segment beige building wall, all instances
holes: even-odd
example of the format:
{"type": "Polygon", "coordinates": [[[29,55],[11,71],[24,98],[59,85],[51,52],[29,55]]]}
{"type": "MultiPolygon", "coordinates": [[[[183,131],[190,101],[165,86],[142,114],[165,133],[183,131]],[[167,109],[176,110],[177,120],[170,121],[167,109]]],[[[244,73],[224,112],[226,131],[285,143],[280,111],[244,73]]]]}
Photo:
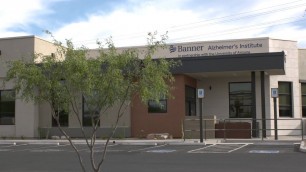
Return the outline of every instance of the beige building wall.
{"type": "MultiPolygon", "coordinates": [[[[34,121],[35,114],[37,106],[33,105],[34,104],[24,102],[20,100],[16,100],[15,105],[15,125],[0,125],[0,133],[2,137],[34,137],[34,121]]],[[[34,39],[33,35],[28,37],[8,38],[0,39],[1,62],[0,73],[0,80],[1,84],[5,78],[7,70],[6,63],[8,61],[24,58],[25,60],[29,60],[33,57],[34,49],[34,39]]],[[[2,86],[1,90],[13,89],[12,83],[9,83],[3,86],[2,86]]]]}
{"type": "MultiPolygon", "coordinates": [[[[52,126],[52,120],[51,107],[46,103],[41,103],[39,106],[39,117],[40,115],[39,126],[41,128],[51,128],[52,126]]],[[[115,105],[103,114],[100,119],[101,119],[100,125],[101,127],[110,128],[114,126],[117,118],[117,113],[119,108],[119,104],[115,105]]],[[[130,127],[130,106],[128,106],[119,121],[118,126],[121,127],[130,127]]],[[[72,109],[70,107],[68,123],[69,121],[69,128],[80,128],[80,124],[79,123],[76,115],[72,109]]],[[[82,122],[82,108],[81,97],[79,100],[79,107],[78,109],[79,113],[79,117],[82,122]]]]}
{"type": "Polygon", "coordinates": [[[0,49],[1,53],[0,58],[1,62],[0,73],[0,78],[2,78],[6,76],[7,67],[6,66],[6,62],[11,60],[24,58],[25,60],[29,60],[33,57],[34,51],[34,36],[26,36],[26,37],[6,38],[4,38],[0,39],[0,49]]]}
{"type": "MultiPolygon", "coordinates": [[[[50,105],[46,103],[41,103],[39,106],[39,127],[43,132],[41,133],[41,137],[50,137],[54,135],[57,136],[63,136],[56,127],[52,127],[52,114],[50,105]]],[[[68,127],[63,127],[64,130],[70,135],[74,137],[82,137],[80,126],[81,126],[77,118],[79,117],[82,123],[82,116],[83,112],[82,107],[82,98],[80,94],[77,100],[78,112],[78,117],[72,108],[70,106],[68,122],[68,127]]],[[[108,111],[104,112],[100,119],[100,126],[98,130],[98,136],[105,137],[109,132],[115,125],[117,117],[117,111],[119,108],[119,103],[110,108],[108,111]]],[[[129,131],[131,126],[130,122],[130,118],[131,112],[129,105],[120,119],[117,127],[119,128],[116,136],[118,137],[125,136],[131,135],[129,131]],[[123,133],[118,133],[119,132],[125,132],[123,133]]],[[[91,132],[91,127],[84,127],[87,134],[91,132]]]]}
{"type": "MultiPolygon", "coordinates": [[[[301,127],[299,118],[301,118],[301,106],[300,79],[306,78],[306,71],[300,70],[299,69],[306,62],[306,58],[299,64],[302,55],[306,55],[306,51],[302,51],[299,57],[296,41],[292,41],[272,39],[268,39],[269,42],[267,52],[279,52],[283,51],[286,52],[285,75],[271,75],[265,71],[265,91],[266,95],[265,99],[266,105],[266,119],[274,119],[273,99],[271,97],[271,88],[278,88],[278,81],[292,82],[292,86],[293,114],[292,118],[288,117],[279,117],[278,128],[281,129],[298,129],[301,127]]],[[[229,82],[251,82],[251,70],[246,72],[229,72],[221,74],[213,74],[203,77],[198,83],[198,88],[205,88],[205,97],[203,101],[203,115],[216,115],[218,119],[225,119],[229,118],[229,93],[228,86],[229,82]]],[[[257,119],[262,119],[261,94],[261,88],[260,71],[256,71],[256,113],[257,119]]],[[[285,130],[279,131],[279,135],[284,135],[288,134],[299,135],[300,131],[285,130]]],[[[267,128],[274,128],[274,124],[273,120],[267,120],[267,128]]],[[[269,131],[266,133],[273,135],[274,131],[269,131]]],[[[261,121],[258,121],[260,127],[261,129],[261,121]]],[[[199,104],[197,104],[198,108],[199,113],[199,104]]]]}
{"type": "Polygon", "coordinates": [[[51,108],[48,103],[40,103],[39,106],[39,126],[37,127],[42,128],[50,128],[52,127],[52,123],[51,108]]]}
{"type": "MultiPolygon", "coordinates": [[[[288,128],[298,129],[300,126],[300,121],[296,120],[290,120],[296,118],[302,118],[301,111],[301,96],[300,92],[299,73],[299,58],[297,45],[297,41],[288,41],[284,40],[270,39],[269,46],[269,52],[277,52],[284,51],[286,55],[285,60],[285,75],[271,75],[269,85],[270,83],[270,88],[278,88],[278,82],[282,81],[287,82],[292,82],[292,98],[293,112],[292,117],[279,117],[279,113],[278,116],[279,119],[278,124],[278,129],[290,129],[288,128]],[[291,121],[285,120],[281,119],[288,119],[291,121]]],[[[270,110],[268,114],[270,118],[274,118],[273,100],[271,97],[271,89],[266,93],[270,98],[270,110]]],[[[296,135],[300,134],[300,131],[281,130],[278,135],[291,134],[296,135]]],[[[270,123],[271,127],[274,128],[274,124],[272,120],[270,123]]],[[[272,136],[274,133],[272,131],[272,136]]],[[[277,104],[277,108],[279,107],[277,104]]]]}
{"type": "MultiPolygon", "coordinates": [[[[198,88],[204,88],[205,92],[205,97],[203,100],[203,115],[216,115],[218,119],[229,119],[229,83],[234,82],[251,82],[251,72],[229,72],[222,74],[228,76],[210,77],[198,81],[198,88]]],[[[261,118],[261,92],[260,73],[256,71],[256,114],[257,118],[261,118]]],[[[197,104],[198,110],[199,113],[199,104],[197,104]]]]}
{"type": "MultiPolygon", "coordinates": [[[[21,59],[30,61],[33,60],[34,53],[40,53],[46,55],[50,55],[54,50],[53,44],[49,42],[43,40],[34,36],[27,36],[23,37],[8,38],[0,39],[1,62],[0,73],[0,82],[2,83],[6,75],[7,69],[5,65],[6,61],[21,59]]],[[[17,99],[15,103],[15,125],[0,125],[0,135],[7,137],[38,137],[39,112],[39,105],[35,104],[31,102],[25,102],[19,99],[17,99]]],[[[2,86],[1,90],[12,89],[13,87],[12,83],[9,83],[4,86],[2,86]]]]}
{"type": "Polygon", "coordinates": [[[306,63],[306,49],[300,49],[298,50],[299,58],[299,76],[300,80],[306,80],[306,67],[305,69],[306,63]]]}

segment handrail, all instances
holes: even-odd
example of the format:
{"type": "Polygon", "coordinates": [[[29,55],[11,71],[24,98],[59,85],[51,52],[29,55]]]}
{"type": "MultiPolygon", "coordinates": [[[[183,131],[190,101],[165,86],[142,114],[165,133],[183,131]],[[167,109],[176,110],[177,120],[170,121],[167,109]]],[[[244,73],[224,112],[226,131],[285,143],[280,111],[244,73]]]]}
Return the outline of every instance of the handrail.
{"type": "MultiPolygon", "coordinates": [[[[252,121],[260,122],[265,121],[272,121],[276,120],[272,118],[266,119],[262,119],[256,118],[258,119],[246,118],[241,118],[221,119],[207,119],[203,118],[204,124],[203,130],[205,134],[205,140],[207,139],[206,136],[208,131],[223,131],[223,139],[226,140],[226,134],[230,131],[256,131],[261,132],[261,137],[262,141],[264,139],[263,134],[264,136],[263,132],[267,131],[271,131],[275,130],[275,127],[272,128],[272,125],[270,125],[270,128],[265,128],[265,129],[256,126],[249,129],[232,129],[226,128],[226,123],[230,123],[235,121],[237,122],[246,121],[250,121],[251,125],[252,125],[252,121]],[[223,127],[222,129],[218,129],[214,128],[214,129],[207,128],[207,122],[209,121],[216,121],[215,124],[218,123],[223,123],[223,127]]],[[[291,118],[293,119],[287,118],[279,118],[278,121],[300,121],[300,124],[298,124],[299,128],[286,128],[282,127],[282,128],[277,127],[277,131],[300,131],[301,138],[303,141],[304,137],[304,125],[303,118],[291,118]]],[[[198,121],[200,120],[195,118],[193,119],[185,119],[184,122],[184,132],[184,140],[186,135],[185,131],[186,132],[198,132],[201,130],[199,129],[186,129],[185,126],[186,121],[198,121]]]]}

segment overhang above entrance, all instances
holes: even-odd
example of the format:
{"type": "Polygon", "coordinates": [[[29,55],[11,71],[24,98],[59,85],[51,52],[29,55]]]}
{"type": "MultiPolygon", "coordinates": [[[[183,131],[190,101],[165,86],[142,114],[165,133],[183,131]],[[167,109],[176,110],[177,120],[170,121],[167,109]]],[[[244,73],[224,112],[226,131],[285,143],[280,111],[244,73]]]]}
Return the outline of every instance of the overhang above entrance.
{"type": "Polygon", "coordinates": [[[213,56],[186,57],[180,58],[171,58],[174,60],[181,60],[182,65],[171,70],[173,74],[182,74],[186,73],[193,74],[191,73],[218,72],[227,72],[234,71],[238,72],[255,71],[264,71],[270,75],[285,75],[285,52],[274,52],[272,53],[266,53],[244,54],[231,55],[213,56]]]}

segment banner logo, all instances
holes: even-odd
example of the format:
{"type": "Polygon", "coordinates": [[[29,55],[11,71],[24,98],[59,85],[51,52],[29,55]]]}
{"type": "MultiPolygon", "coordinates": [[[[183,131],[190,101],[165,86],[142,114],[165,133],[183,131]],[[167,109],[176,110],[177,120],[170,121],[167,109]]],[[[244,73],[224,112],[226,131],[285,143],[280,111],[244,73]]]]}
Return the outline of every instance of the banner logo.
{"type": "Polygon", "coordinates": [[[170,45],[169,50],[170,50],[170,54],[171,53],[175,52],[177,48],[173,45],[170,45]]]}

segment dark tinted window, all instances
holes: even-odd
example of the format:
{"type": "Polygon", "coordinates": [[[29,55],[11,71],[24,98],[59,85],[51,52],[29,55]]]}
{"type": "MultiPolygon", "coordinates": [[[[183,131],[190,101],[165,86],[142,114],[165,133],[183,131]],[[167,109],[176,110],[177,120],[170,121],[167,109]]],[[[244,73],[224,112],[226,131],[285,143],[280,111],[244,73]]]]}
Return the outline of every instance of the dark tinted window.
{"type": "Polygon", "coordinates": [[[166,113],[167,111],[167,100],[165,99],[160,99],[159,102],[157,102],[153,100],[149,100],[148,103],[148,112],[151,113],[166,113]]]}
{"type": "Polygon", "coordinates": [[[306,117],[306,83],[301,83],[301,87],[302,101],[302,116],[305,117],[306,117]]]}
{"type": "Polygon", "coordinates": [[[0,90],[0,125],[14,125],[15,123],[15,91],[11,90],[0,90]]]}
{"type": "Polygon", "coordinates": [[[282,117],[292,117],[292,98],[291,87],[291,83],[289,82],[280,82],[278,83],[279,99],[279,116],[282,117]]]}
{"type": "Polygon", "coordinates": [[[249,82],[245,82],[243,83],[229,83],[229,106],[230,118],[251,118],[252,95],[251,88],[251,83],[249,82]]]}

